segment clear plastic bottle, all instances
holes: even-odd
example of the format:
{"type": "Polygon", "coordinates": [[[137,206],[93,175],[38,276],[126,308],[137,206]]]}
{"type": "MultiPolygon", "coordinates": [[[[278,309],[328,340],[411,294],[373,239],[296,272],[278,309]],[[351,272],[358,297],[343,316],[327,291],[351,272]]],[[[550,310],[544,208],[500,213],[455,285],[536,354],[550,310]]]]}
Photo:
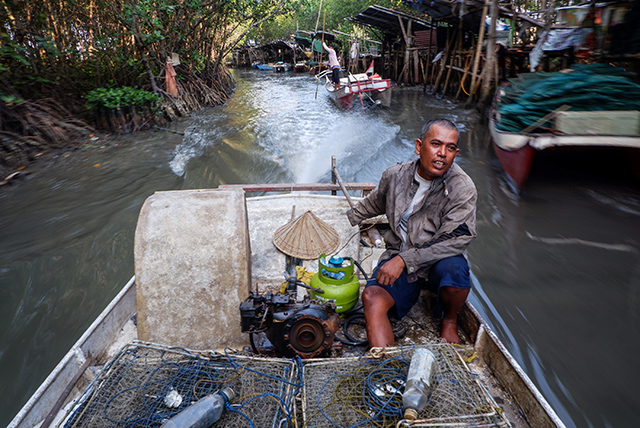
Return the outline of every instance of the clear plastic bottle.
{"type": "Polygon", "coordinates": [[[429,350],[425,348],[416,348],[411,359],[404,391],[402,395],[404,414],[404,418],[408,420],[416,420],[419,412],[425,407],[431,393],[433,377],[435,372],[436,365],[435,355],[429,350]]]}
{"type": "Polygon", "coordinates": [[[182,411],[164,423],[160,428],[207,428],[219,419],[225,407],[225,403],[234,399],[235,395],[233,389],[226,387],[217,393],[209,395],[199,400],[182,411]]]}

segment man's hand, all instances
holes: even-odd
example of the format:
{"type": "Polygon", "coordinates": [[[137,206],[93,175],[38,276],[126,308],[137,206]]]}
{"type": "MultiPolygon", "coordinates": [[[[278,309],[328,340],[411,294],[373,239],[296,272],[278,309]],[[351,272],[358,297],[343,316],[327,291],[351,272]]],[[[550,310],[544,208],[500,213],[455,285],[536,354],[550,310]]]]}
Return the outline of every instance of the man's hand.
{"type": "Polygon", "coordinates": [[[392,284],[402,273],[406,265],[403,259],[399,255],[394,257],[382,265],[377,274],[376,278],[377,282],[381,285],[387,286],[392,284]]]}

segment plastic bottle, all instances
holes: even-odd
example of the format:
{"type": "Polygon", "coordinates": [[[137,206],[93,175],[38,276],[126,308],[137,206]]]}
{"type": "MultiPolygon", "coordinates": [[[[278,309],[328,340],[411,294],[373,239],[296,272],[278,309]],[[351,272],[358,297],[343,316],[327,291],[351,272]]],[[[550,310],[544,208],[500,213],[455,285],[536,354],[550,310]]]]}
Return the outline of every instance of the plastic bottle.
{"type": "Polygon", "coordinates": [[[419,412],[425,407],[431,393],[432,385],[432,379],[435,368],[435,355],[429,350],[425,348],[416,348],[416,349],[411,359],[404,391],[402,395],[404,414],[404,418],[408,420],[416,420],[419,412]]]}
{"type": "Polygon", "coordinates": [[[209,395],[199,400],[182,411],[164,423],[160,428],[207,428],[219,419],[225,407],[225,403],[231,401],[235,396],[234,391],[230,388],[226,387],[217,393],[209,395]]]}
{"type": "Polygon", "coordinates": [[[383,248],[383,242],[382,237],[376,227],[367,230],[368,235],[376,248],[383,248]]]}

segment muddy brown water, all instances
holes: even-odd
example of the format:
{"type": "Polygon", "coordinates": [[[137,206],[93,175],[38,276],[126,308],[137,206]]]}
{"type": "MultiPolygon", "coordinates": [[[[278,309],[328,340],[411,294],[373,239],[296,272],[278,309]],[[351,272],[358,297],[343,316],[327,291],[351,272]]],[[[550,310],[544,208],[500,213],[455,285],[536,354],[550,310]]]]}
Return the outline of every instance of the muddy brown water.
{"type": "Polygon", "coordinates": [[[92,142],[91,147],[61,155],[52,165],[34,165],[30,174],[0,191],[0,286],[2,290],[0,320],[0,425],[7,425],[36,388],[133,273],[133,235],[139,210],[144,200],[157,190],[212,188],[224,183],[328,182],[331,155],[337,156],[339,172],[345,181],[378,181],[385,166],[414,158],[413,142],[425,120],[439,115],[451,118],[461,126],[459,163],[474,180],[478,188],[478,238],[468,250],[475,288],[470,298],[568,427],[634,427],[640,419],[640,398],[638,392],[640,301],[640,188],[635,180],[614,174],[621,162],[614,156],[604,156],[585,170],[574,158],[540,157],[521,196],[517,199],[506,187],[489,144],[487,128],[479,122],[476,112],[416,90],[395,90],[390,109],[344,112],[333,106],[321,85],[315,97],[316,81],[307,74],[280,74],[236,69],[237,90],[225,106],[207,109],[171,127],[186,134],[152,131],[116,138],[102,148],[100,140],[92,142]]]}

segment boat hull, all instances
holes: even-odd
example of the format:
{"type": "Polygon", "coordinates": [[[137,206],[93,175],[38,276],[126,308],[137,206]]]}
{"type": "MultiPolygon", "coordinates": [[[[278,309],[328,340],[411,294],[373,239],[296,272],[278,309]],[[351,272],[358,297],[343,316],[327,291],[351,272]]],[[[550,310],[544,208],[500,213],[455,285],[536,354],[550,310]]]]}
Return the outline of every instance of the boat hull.
{"type": "MultiPolygon", "coordinates": [[[[103,355],[108,360],[125,344],[137,339],[137,330],[132,319],[136,306],[136,285],[133,278],[79,340],[11,423],[10,428],[32,428],[38,425],[48,414],[59,397],[69,395],[69,383],[75,384],[75,374],[83,375],[91,355],[103,355]],[[122,333],[115,339],[117,332],[122,333]]],[[[514,428],[530,426],[545,428],[564,428],[563,423],[490,328],[471,304],[467,302],[460,314],[460,328],[478,357],[473,363],[473,370],[495,380],[497,386],[488,386],[492,395],[503,394],[505,389],[509,395],[503,397],[505,409],[514,428]],[[521,413],[528,421],[518,422],[521,413]]],[[[279,286],[282,281],[282,268],[285,256],[274,248],[270,237],[259,231],[272,231],[290,216],[293,205],[299,213],[309,208],[328,221],[337,221],[345,223],[344,230],[338,229],[341,236],[347,238],[353,234],[352,227],[334,212],[344,212],[348,207],[347,201],[342,197],[304,194],[247,197],[247,206],[253,263],[252,273],[254,280],[261,284],[271,281],[279,286]],[[278,216],[268,215],[277,211],[278,216]]],[[[77,385],[66,401],[77,397],[89,380],[85,380],[77,385]]],[[[351,254],[359,254],[359,244],[356,238],[344,250],[351,254]]],[[[61,421],[67,411],[61,409],[53,423],[61,421]]],[[[373,265],[363,263],[363,267],[370,275],[373,265]]],[[[317,268],[317,261],[309,261],[308,266],[317,268]]],[[[252,186],[251,191],[261,191],[259,186],[252,186]]],[[[282,185],[287,189],[294,189],[295,185],[282,185]]],[[[106,362],[102,360],[91,364],[100,365],[106,362]]],[[[274,185],[266,185],[263,189],[272,189],[274,185]]],[[[213,313],[210,322],[217,322],[213,313]]]]}
{"type": "Polygon", "coordinates": [[[349,76],[341,78],[339,87],[337,89],[330,78],[332,70],[326,70],[316,75],[317,79],[325,78],[325,88],[329,93],[331,99],[335,101],[337,105],[346,110],[352,110],[354,103],[359,103],[364,111],[365,103],[390,107],[392,89],[390,79],[381,79],[378,75],[371,76],[364,74],[349,74],[349,76]]]}
{"type": "Polygon", "coordinates": [[[536,154],[536,150],[532,148],[528,143],[516,150],[506,150],[500,147],[496,140],[492,138],[492,145],[495,153],[504,171],[509,184],[518,191],[522,189],[528,179],[536,154]]]}
{"type": "Polygon", "coordinates": [[[339,106],[345,110],[351,110],[353,106],[353,100],[354,98],[352,94],[347,94],[342,88],[338,90],[330,92],[330,96],[333,101],[339,106]]]}
{"type": "Polygon", "coordinates": [[[274,64],[273,68],[275,72],[286,72],[291,70],[291,65],[287,63],[278,63],[274,64]]]}
{"type": "Polygon", "coordinates": [[[629,149],[634,152],[640,151],[640,136],[629,135],[586,134],[540,133],[524,133],[504,132],[498,129],[499,114],[496,107],[500,97],[500,89],[493,101],[490,114],[489,128],[492,144],[495,153],[504,171],[508,181],[519,193],[527,182],[537,152],[552,150],[603,150],[615,148],[629,149]]]}
{"type": "Polygon", "coordinates": [[[341,107],[346,110],[351,110],[355,104],[359,104],[364,110],[365,106],[365,103],[371,103],[385,107],[390,107],[391,97],[391,88],[390,83],[387,84],[383,83],[379,85],[379,89],[372,85],[373,89],[363,88],[358,88],[357,85],[342,86],[337,91],[332,88],[328,90],[332,99],[341,107]]]}

